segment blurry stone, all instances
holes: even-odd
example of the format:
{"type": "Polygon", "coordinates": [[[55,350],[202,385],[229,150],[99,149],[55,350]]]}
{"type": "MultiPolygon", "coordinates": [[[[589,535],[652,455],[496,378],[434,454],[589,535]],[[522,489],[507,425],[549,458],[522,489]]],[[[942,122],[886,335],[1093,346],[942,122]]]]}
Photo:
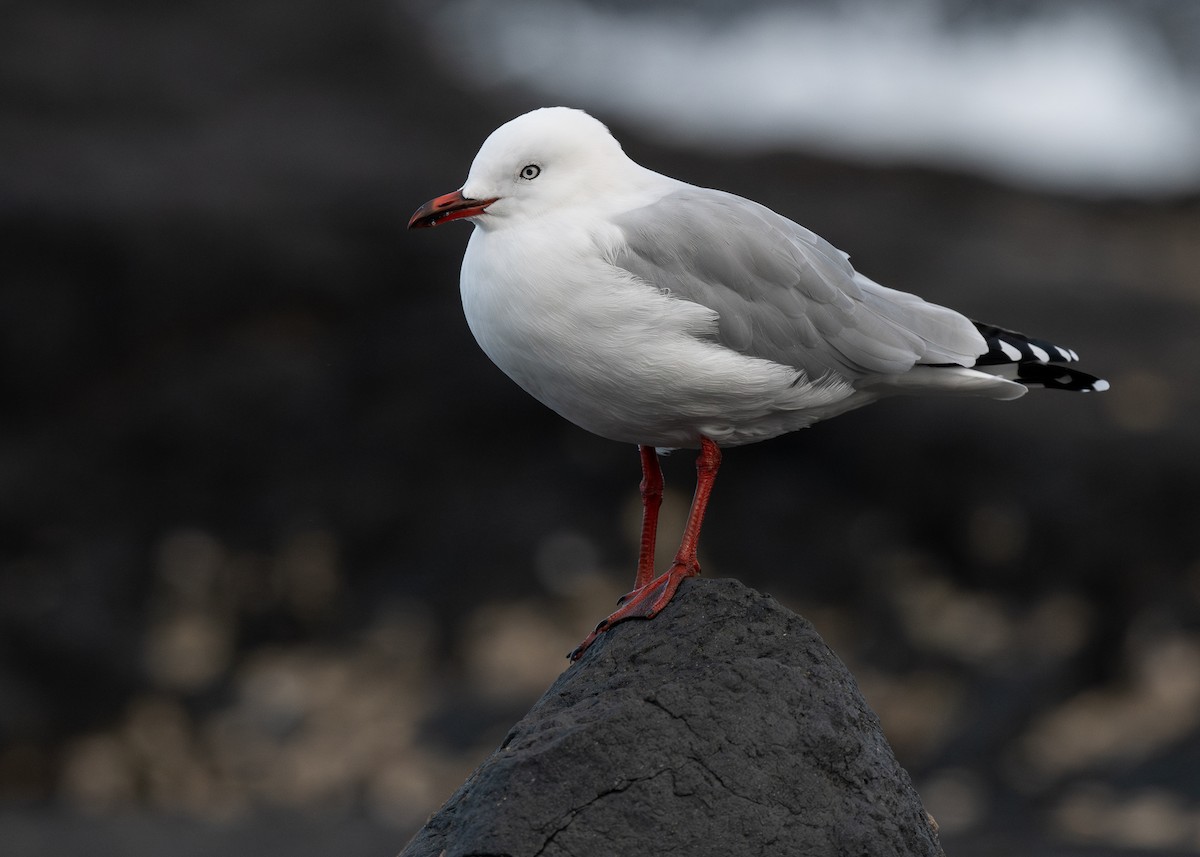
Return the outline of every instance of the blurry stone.
{"type": "Polygon", "coordinates": [[[941,771],[922,785],[922,794],[931,814],[937,820],[939,835],[946,836],[963,833],[976,827],[984,817],[987,806],[986,787],[978,773],[962,768],[952,768],[941,771]]]}
{"type": "Polygon", "coordinates": [[[174,769],[180,766],[192,752],[193,735],[187,711],[179,701],[166,696],[143,696],[134,700],[126,715],[122,736],[130,751],[145,765],[174,769]]]}
{"type": "Polygon", "coordinates": [[[284,597],[293,614],[306,621],[318,620],[334,607],[343,588],[338,561],[338,547],[335,538],[325,530],[297,534],[285,544],[278,557],[276,569],[284,597]]]}
{"type": "Polygon", "coordinates": [[[1016,777],[1025,779],[1030,787],[1042,787],[1063,777],[1101,765],[1146,761],[1200,728],[1200,637],[1180,634],[1144,641],[1129,654],[1128,675],[1112,686],[1085,690],[1037,718],[1016,744],[1016,777]]]}
{"type": "Polygon", "coordinates": [[[864,666],[857,674],[861,691],[885,724],[885,733],[896,752],[909,766],[923,762],[942,750],[952,735],[965,707],[963,681],[947,670],[925,670],[891,673],[864,666]]]}
{"type": "Polygon", "coordinates": [[[205,608],[212,598],[216,580],[227,559],[224,548],[214,536],[202,530],[182,528],[170,532],[161,539],[156,547],[155,569],[163,590],[160,594],[168,597],[174,605],[205,608]]]}
{"type": "Polygon", "coordinates": [[[456,788],[462,779],[464,771],[471,770],[479,755],[469,762],[425,747],[414,746],[380,766],[366,784],[365,795],[366,809],[374,819],[393,828],[410,833],[422,825],[443,796],[456,788]]]}
{"type": "Polygon", "coordinates": [[[550,534],[539,542],[534,559],[534,569],[541,584],[547,591],[560,596],[570,596],[586,579],[596,575],[600,565],[600,553],[595,543],[584,535],[573,531],[561,530],[550,534]]]}
{"type": "Polygon", "coordinates": [[[104,814],[128,808],[136,803],[137,787],[131,759],[120,741],[108,734],[98,734],[77,740],[67,749],[60,782],[61,793],[69,805],[78,810],[89,813],[104,814]]]}
{"type": "Polygon", "coordinates": [[[941,847],[909,778],[896,761],[851,675],[805,620],[734,580],[686,580],[676,600],[653,622],[628,621],[601,637],[578,664],[567,670],[488,758],[404,849],[402,857],[454,857],[471,854],[541,855],[654,853],[660,855],[941,855],[941,847]]]}
{"type": "Polygon", "coordinates": [[[1161,789],[1154,789],[1137,795],[1122,808],[1114,842],[1120,846],[1145,848],[1194,847],[1200,843],[1200,829],[1196,811],[1185,802],[1181,796],[1161,789]]]}
{"type": "Polygon", "coordinates": [[[969,549],[978,562],[989,565],[999,565],[1019,559],[1027,548],[1029,527],[1027,511],[1016,504],[988,502],[972,510],[967,522],[967,536],[969,549]]]}
{"type": "Polygon", "coordinates": [[[1051,818],[1060,835],[1077,842],[1127,848],[1152,849],[1177,849],[1191,853],[1200,846],[1200,808],[1180,795],[1161,789],[1149,789],[1122,794],[1106,783],[1083,782],[1072,787],[1060,801],[1051,818]]]}
{"type": "Polygon", "coordinates": [[[522,707],[563,670],[567,662],[562,655],[577,643],[560,628],[536,601],[484,605],[474,612],[464,626],[464,659],[471,684],[488,700],[498,702],[519,702],[522,707]]]}
{"type": "Polygon", "coordinates": [[[364,630],[362,636],[363,656],[379,664],[379,668],[391,678],[416,684],[424,679],[433,666],[437,629],[434,616],[428,606],[416,601],[381,608],[380,614],[364,630]]]}
{"type": "MultiPolygon", "coordinates": [[[[327,818],[344,816],[363,801],[363,790],[373,789],[381,771],[403,767],[406,776],[414,767],[412,747],[417,723],[425,713],[423,697],[414,689],[414,676],[427,674],[426,665],[404,666],[399,651],[390,654],[373,632],[360,647],[345,651],[299,647],[264,649],[237,668],[236,691],[228,705],[199,723],[197,740],[220,788],[210,797],[227,799],[213,808],[223,813],[243,805],[300,808],[327,818]]],[[[402,627],[384,631],[391,645],[408,639],[420,642],[424,632],[407,635],[402,627]]],[[[424,642],[406,655],[411,659],[421,657],[424,642]]],[[[434,802],[427,797],[423,806],[426,813],[434,802]]]]}
{"type": "Polygon", "coordinates": [[[45,797],[51,773],[51,762],[45,749],[32,742],[8,743],[0,749],[0,801],[10,802],[31,801],[45,797]]]}
{"type": "Polygon", "coordinates": [[[224,673],[233,656],[233,627],[207,614],[188,612],[164,617],[147,631],[145,646],[145,663],[151,677],[159,685],[178,690],[193,691],[202,688],[224,673]]]}
{"type": "Polygon", "coordinates": [[[1032,607],[1019,636],[1024,648],[1024,654],[1035,662],[1039,661],[1046,662],[1065,659],[1075,655],[1087,641],[1093,625],[1091,605],[1079,596],[1068,593],[1055,593],[1041,599],[1032,607]]]}
{"type": "Polygon", "coordinates": [[[967,663],[982,664],[1006,658],[1013,648],[1015,629],[1000,600],[990,593],[973,592],[958,586],[947,577],[927,572],[908,571],[896,579],[899,585],[893,587],[890,593],[896,605],[897,615],[910,641],[919,648],[967,663]]]}

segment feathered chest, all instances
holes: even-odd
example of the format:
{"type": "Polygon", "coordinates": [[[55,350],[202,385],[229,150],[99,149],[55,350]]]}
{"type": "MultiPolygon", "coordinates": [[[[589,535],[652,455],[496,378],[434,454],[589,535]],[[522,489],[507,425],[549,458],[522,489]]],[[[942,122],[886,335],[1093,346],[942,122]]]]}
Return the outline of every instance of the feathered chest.
{"type": "Polygon", "coordinates": [[[507,372],[525,362],[536,362],[539,372],[552,372],[562,360],[598,362],[611,369],[613,364],[642,360],[640,352],[667,338],[705,336],[716,330],[716,313],[696,304],[674,298],[609,262],[602,234],[598,242],[595,231],[559,229],[552,240],[533,230],[510,230],[490,234],[476,229],[464,257],[460,286],[467,322],[484,351],[507,372]]]}

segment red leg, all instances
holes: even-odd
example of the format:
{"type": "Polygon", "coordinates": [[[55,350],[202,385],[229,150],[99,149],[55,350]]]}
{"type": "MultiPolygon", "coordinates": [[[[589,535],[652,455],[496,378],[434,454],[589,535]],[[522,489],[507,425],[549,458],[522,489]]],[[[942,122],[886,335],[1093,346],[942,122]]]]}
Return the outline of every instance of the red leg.
{"type": "Polygon", "coordinates": [[[684,533],[673,567],[682,567],[694,569],[688,576],[699,574],[699,566],[696,558],[700,533],[709,500],[721,462],[721,453],[717,444],[706,437],[701,437],[701,449],[696,463],[697,479],[695,492],[684,533]]]}
{"type": "MultiPolygon", "coordinates": [[[[697,479],[696,488],[684,534],[673,565],[666,573],[639,586],[624,598],[618,610],[599,623],[593,631],[568,657],[573,661],[577,661],[599,635],[619,622],[634,618],[652,619],[670,602],[682,580],[701,573],[697,557],[698,542],[706,509],[720,464],[721,454],[716,444],[707,438],[701,438],[701,449],[697,461],[697,479]]],[[[643,541],[643,554],[640,558],[638,580],[642,577],[645,545],[643,541]]],[[[652,564],[653,548],[651,544],[650,552],[652,564]]],[[[643,451],[643,464],[647,460],[643,451]]],[[[643,538],[646,529],[644,521],[643,538]]]]}
{"type": "Polygon", "coordinates": [[[643,515],[637,572],[635,580],[635,590],[649,583],[655,576],[654,566],[657,524],[663,493],[663,477],[655,447],[639,446],[643,475],[640,488],[643,505],[643,515]]]}

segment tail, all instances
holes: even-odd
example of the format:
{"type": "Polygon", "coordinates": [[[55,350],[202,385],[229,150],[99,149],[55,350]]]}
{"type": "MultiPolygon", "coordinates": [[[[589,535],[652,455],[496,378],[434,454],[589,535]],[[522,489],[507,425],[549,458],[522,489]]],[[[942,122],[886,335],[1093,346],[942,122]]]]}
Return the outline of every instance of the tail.
{"type": "Polygon", "coordinates": [[[1017,382],[1023,385],[1080,392],[1099,392],[1109,389],[1108,381],[1062,364],[1077,362],[1078,356],[1075,351],[999,327],[973,322],[988,345],[988,351],[977,359],[974,368],[1017,382]]]}

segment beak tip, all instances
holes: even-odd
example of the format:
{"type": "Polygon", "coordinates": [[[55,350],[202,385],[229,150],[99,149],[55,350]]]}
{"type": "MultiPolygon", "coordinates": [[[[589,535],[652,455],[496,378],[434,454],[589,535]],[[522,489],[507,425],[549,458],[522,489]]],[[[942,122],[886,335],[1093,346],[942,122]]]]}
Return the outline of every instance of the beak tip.
{"type": "Polygon", "coordinates": [[[433,206],[432,201],[418,208],[411,216],[407,222],[407,229],[410,230],[427,228],[437,225],[439,221],[437,209],[433,206]]]}
{"type": "Polygon", "coordinates": [[[416,210],[408,222],[408,229],[412,229],[433,227],[452,220],[479,215],[497,199],[495,198],[481,200],[464,197],[459,190],[429,201],[416,210]]]}

